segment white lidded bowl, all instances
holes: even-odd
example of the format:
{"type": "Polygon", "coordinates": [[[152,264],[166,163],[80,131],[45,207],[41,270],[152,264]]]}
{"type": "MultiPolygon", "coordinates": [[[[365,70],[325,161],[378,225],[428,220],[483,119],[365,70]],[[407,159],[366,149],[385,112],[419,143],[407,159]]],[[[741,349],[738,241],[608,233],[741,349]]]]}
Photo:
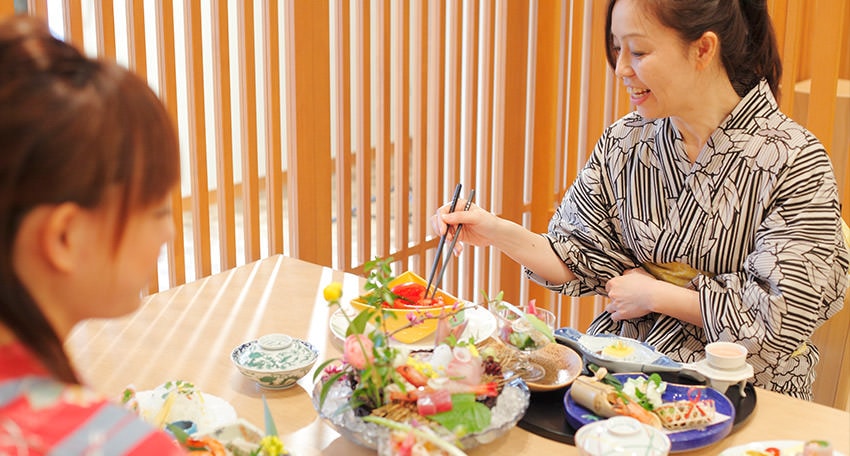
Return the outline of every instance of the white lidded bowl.
{"type": "Polygon", "coordinates": [[[231,354],[231,360],[241,373],[255,382],[263,388],[276,389],[284,389],[294,386],[298,380],[308,373],[318,359],[319,353],[309,342],[291,337],[284,334],[269,334],[252,341],[246,342],[234,348],[231,354]]]}
{"type": "Polygon", "coordinates": [[[636,455],[649,456],[664,456],[670,453],[671,442],[664,432],[651,426],[644,424],[633,418],[625,416],[616,416],[607,419],[586,424],[579,429],[575,436],[575,444],[581,456],[598,456],[615,454],[625,456],[636,455]]]}

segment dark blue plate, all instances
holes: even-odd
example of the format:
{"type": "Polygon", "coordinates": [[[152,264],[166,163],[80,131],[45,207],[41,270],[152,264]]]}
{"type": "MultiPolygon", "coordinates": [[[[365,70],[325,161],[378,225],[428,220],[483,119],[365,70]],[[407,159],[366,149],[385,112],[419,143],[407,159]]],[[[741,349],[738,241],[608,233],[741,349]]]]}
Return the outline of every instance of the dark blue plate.
{"type": "MultiPolygon", "coordinates": [[[[703,392],[703,399],[714,399],[716,412],[730,417],[722,422],[712,424],[702,429],[694,429],[672,432],[667,430],[667,434],[671,441],[671,452],[690,451],[708,446],[724,438],[731,432],[735,419],[735,409],[729,399],[723,394],[713,388],[705,388],[703,392]]],[[[572,400],[568,388],[563,399],[567,422],[574,428],[577,429],[586,424],[603,419],[572,400]]],[[[672,383],[668,383],[662,399],[666,402],[688,399],[688,391],[694,385],[684,385],[672,383]]],[[[624,384],[628,378],[646,378],[646,374],[638,373],[631,374],[612,374],[624,384]]]]}

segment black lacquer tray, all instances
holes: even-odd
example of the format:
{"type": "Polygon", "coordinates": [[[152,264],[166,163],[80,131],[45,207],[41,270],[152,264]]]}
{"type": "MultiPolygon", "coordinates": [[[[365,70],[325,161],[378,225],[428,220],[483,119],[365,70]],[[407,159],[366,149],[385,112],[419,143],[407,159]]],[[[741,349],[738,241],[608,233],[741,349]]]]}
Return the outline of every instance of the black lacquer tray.
{"type": "MultiPolygon", "coordinates": [[[[566,419],[564,408],[564,397],[569,387],[565,388],[557,390],[544,392],[532,392],[530,405],[524,417],[518,424],[520,428],[549,439],[569,444],[574,446],[574,436],[577,430],[570,426],[566,419]]],[[[745,395],[741,396],[740,389],[737,385],[733,385],[728,388],[725,394],[730,400],[736,411],[734,423],[732,432],[749,419],[755,409],[757,400],[755,388],[751,383],[747,383],[744,389],[745,395]]],[[[669,372],[658,372],[663,380],[670,383],[702,385],[707,383],[691,377],[669,372]]],[[[589,375],[586,366],[583,375],[589,375]]]]}

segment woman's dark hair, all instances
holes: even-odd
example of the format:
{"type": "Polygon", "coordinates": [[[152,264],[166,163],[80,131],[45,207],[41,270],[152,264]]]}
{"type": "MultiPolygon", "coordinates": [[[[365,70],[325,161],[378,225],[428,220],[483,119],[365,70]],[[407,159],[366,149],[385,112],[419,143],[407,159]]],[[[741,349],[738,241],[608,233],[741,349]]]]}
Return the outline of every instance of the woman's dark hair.
{"type": "MultiPolygon", "coordinates": [[[[721,61],[738,96],[745,96],[762,78],[766,79],[774,95],[778,100],[780,93],[779,84],[782,71],[775,35],[767,9],[766,0],[642,0],[648,14],[657,19],[660,24],[677,32],[682,42],[691,43],[708,31],[714,32],[719,40],[721,61]]],[[[617,0],[610,0],[606,18],[606,52],[609,65],[614,69],[617,58],[613,47],[611,31],[612,11],[617,0]]]]}
{"type": "Polygon", "coordinates": [[[114,63],[86,58],[72,46],[54,38],[43,20],[19,15],[0,22],[0,323],[12,331],[17,339],[36,355],[55,377],[66,382],[79,383],[58,335],[16,273],[12,258],[13,246],[21,221],[28,212],[39,206],[72,202],[84,208],[95,208],[102,203],[108,189],[117,188],[121,193],[114,247],[121,241],[128,217],[136,211],[162,200],[179,180],[179,147],[172,120],[160,101],[143,80],[114,63]]]}

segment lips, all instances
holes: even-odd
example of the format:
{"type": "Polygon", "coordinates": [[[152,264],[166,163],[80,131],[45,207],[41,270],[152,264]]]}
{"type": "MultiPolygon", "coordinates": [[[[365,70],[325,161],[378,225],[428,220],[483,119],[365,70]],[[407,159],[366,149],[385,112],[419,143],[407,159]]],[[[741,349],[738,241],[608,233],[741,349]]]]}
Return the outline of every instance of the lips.
{"type": "Polygon", "coordinates": [[[632,104],[636,106],[640,106],[649,96],[651,92],[649,89],[642,88],[638,88],[627,86],[626,89],[629,94],[630,98],[632,104]]]}

